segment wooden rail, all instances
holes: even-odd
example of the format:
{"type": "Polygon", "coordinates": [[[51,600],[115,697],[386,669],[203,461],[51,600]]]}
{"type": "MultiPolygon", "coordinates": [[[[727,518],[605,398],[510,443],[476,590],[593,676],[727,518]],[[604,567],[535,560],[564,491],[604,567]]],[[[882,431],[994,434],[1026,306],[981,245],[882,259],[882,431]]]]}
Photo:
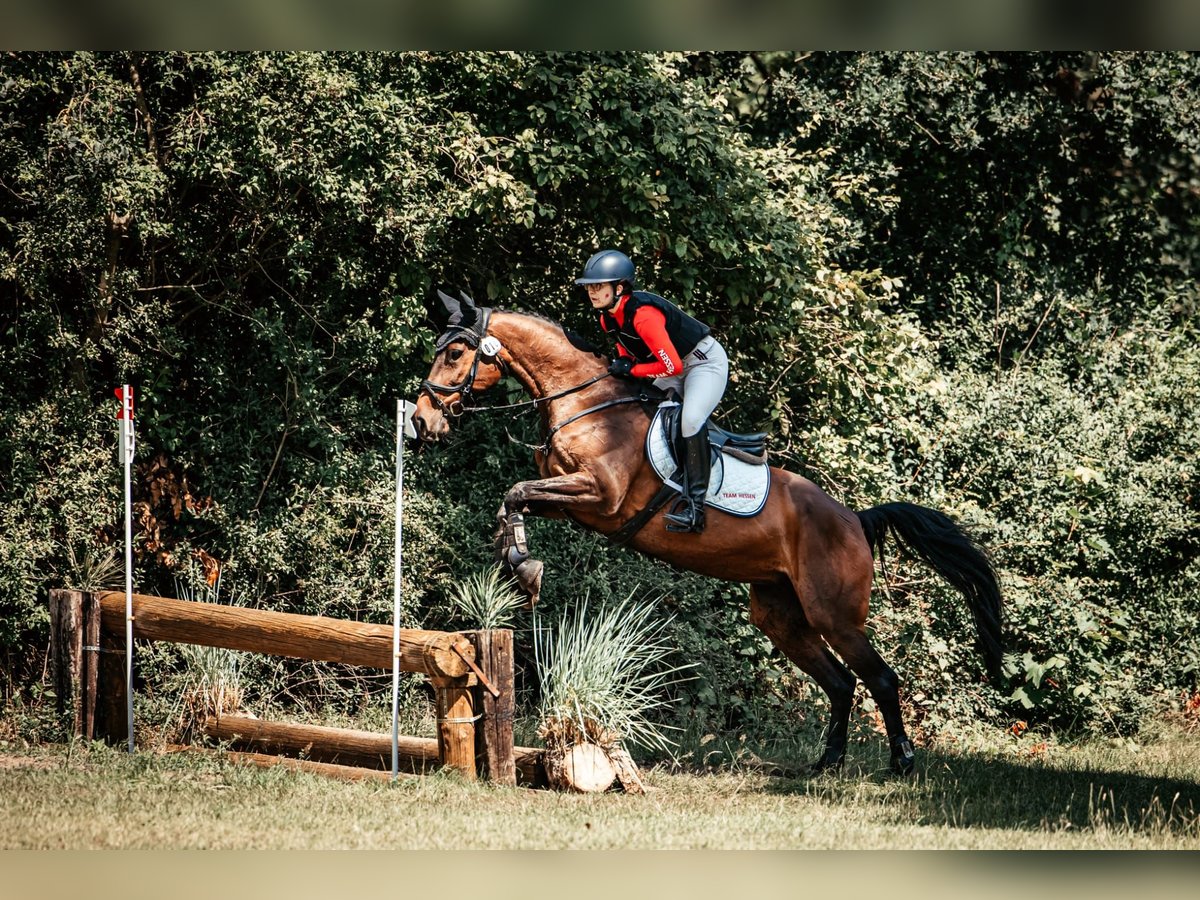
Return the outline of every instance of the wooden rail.
{"type": "MultiPolygon", "coordinates": [[[[316,762],[377,769],[391,769],[391,735],[365,731],[263,720],[240,715],[224,714],[210,717],[204,723],[204,734],[235,749],[303,758],[316,762]]],[[[437,739],[401,736],[398,742],[400,771],[420,774],[439,768],[440,760],[437,739]]],[[[541,748],[513,747],[513,760],[517,784],[543,787],[545,779],[541,748]]]]}
{"type": "MultiPolygon", "coordinates": [[[[423,765],[432,758],[472,779],[479,769],[493,781],[506,785],[518,782],[512,742],[512,682],[511,631],[455,633],[402,629],[400,635],[400,669],[427,675],[435,689],[438,723],[437,739],[401,738],[401,755],[419,745],[423,765]]],[[[389,626],[141,595],[133,595],[133,632],[135,639],[180,642],[236,650],[391,669],[393,664],[393,630],[389,626]]],[[[127,733],[124,662],[125,594],[51,590],[50,595],[55,680],[60,707],[72,713],[75,735],[121,742],[127,733]]],[[[346,759],[355,758],[350,749],[363,733],[340,729],[323,729],[319,743],[346,747],[346,759]]],[[[380,757],[377,743],[359,757],[373,767],[380,757]]],[[[387,762],[390,769],[390,736],[385,736],[387,762]]]]}
{"type": "MultiPolygon", "coordinates": [[[[135,594],[133,598],[134,637],[195,644],[229,649],[388,669],[392,668],[393,631],[392,627],[323,617],[276,612],[135,594]]],[[[401,628],[400,638],[401,670],[454,679],[467,675],[475,655],[473,646],[460,634],[401,628]]],[[[123,633],[125,620],[125,594],[117,592],[100,593],[101,625],[104,629],[123,633]]]]}

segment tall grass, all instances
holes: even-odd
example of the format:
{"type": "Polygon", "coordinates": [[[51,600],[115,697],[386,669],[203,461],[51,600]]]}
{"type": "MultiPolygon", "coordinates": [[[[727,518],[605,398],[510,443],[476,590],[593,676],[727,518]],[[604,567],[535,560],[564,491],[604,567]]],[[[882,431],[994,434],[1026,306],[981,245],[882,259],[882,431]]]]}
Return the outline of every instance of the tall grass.
{"type": "Polygon", "coordinates": [[[486,630],[512,627],[517,613],[526,606],[527,599],[519,592],[512,578],[503,578],[499,566],[491,566],[452,584],[448,598],[456,613],[472,627],[486,630]]]}
{"type": "Polygon", "coordinates": [[[118,559],[116,551],[112,548],[98,548],[86,545],[80,555],[73,544],[67,543],[68,560],[71,568],[72,587],[84,591],[93,591],[114,587],[123,582],[123,562],[118,559]]]}
{"type": "MultiPolygon", "coordinates": [[[[182,663],[181,669],[166,681],[165,689],[177,693],[179,699],[172,712],[175,728],[182,736],[189,736],[209,716],[240,710],[245,696],[241,676],[243,653],[223,648],[179,643],[178,648],[182,663]]],[[[179,578],[175,579],[176,596],[180,599],[197,602],[218,603],[220,598],[221,576],[219,572],[214,586],[202,581],[197,584],[179,578]]],[[[242,598],[231,591],[228,605],[242,605],[242,598]]]]}
{"type": "Polygon", "coordinates": [[[651,714],[669,704],[667,688],[683,679],[678,676],[693,665],[670,666],[668,660],[676,649],[664,638],[671,618],[655,619],[656,607],[652,601],[635,602],[631,597],[606,608],[590,609],[587,596],[573,612],[568,611],[555,629],[543,625],[535,613],[534,622],[535,662],[541,687],[540,718],[550,730],[564,727],[577,733],[577,739],[587,738],[600,743],[626,741],[643,748],[668,752],[675,745],[667,733],[672,727],[655,721],[651,714]]]}

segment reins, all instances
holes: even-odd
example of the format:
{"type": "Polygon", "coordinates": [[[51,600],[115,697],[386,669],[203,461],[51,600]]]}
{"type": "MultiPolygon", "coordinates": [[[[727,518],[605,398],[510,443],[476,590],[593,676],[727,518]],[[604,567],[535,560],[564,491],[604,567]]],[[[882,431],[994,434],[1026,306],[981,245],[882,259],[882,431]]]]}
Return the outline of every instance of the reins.
{"type": "MultiPolygon", "coordinates": [[[[440,411],[452,418],[457,418],[467,412],[491,412],[524,408],[557,400],[583,390],[612,375],[605,371],[569,388],[548,395],[514,403],[491,406],[468,406],[465,401],[471,396],[482,353],[480,347],[483,338],[487,338],[487,327],[491,309],[484,309],[479,330],[463,328],[443,336],[439,343],[443,348],[454,339],[461,339],[475,348],[475,355],[469,371],[464,380],[457,385],[441,385],[427,379],[422,382],[421,388],[440,411]],[[447,405],[439,394],[459,393],[460,398],[447,405]]],[[[608,408],[632,402],[647,402],[649,398],[643,390],[636,395],[611,399],[587,408],[550,427],[543,443],[537,446],[525,444],[509,436],[510,440],[523,444],[533,450],[548,454],[553,437],[563,428],[582,418],[608,408]]],[[[488,360],[506,373],[508,368],[497,355],[488,360]]]]}

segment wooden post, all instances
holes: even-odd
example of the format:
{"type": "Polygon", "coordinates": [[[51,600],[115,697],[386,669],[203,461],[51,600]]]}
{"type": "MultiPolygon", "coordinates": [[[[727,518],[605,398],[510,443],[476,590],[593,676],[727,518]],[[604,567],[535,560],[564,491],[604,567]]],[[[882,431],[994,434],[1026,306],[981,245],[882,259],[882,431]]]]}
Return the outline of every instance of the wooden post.
{"type": "Polygon", "coordinates": [[[481,718],[476,728],[476,756],[479,767],[489,780],[496,784],[517,785],[517,777],[513,741],[513,721],[515,705],[514,688],[512,631],[507,629],[465,632],[475,647],[476,662],[486,678],[500,692],[497,698],[481,684],[476,689],[481,718]]]}
{"type": "Polygon", "coordinates": [[[71,716],[71,735],[91,740],[94,736],[100,632],[100,612],[97,597],[94,593],[53,588],[50,592],[51,646],[54,685],[59,713],[71,716]]]}
{"type": "Polygon", "coordinates": [[[81,686],[82,696],[82,713],[83,737],[89,740],[96,738],[95,724],[98,689],[99,666],[101,655],[100,643],[101,627],[101,612],[98,594],[91,592],[83,594],[83,658],[84,668],[81,686]]]}
{"type": "Polygon", "coordinates": [[[86,682],[84,611],[84,593],[72,590],[52,589],[50,593],[51,651],[53,670],[53,684],[58,712],[62,715],[72,717],[71,734],[76,737],[84,735],[83,692],[82,687],[86,682]]]}
{"type": "Polygon", "coordinates": [[[475,746],[475,723],[471,689],[467,678],[430,678],[435,689],[438,724],[438,740],[439,756],[443,765],[457,770],[465,777],[473,781],[476,777],[475,746]]]}
{"type": "Polygon", "coordinates": [[[125,744],[128,739],[128,729],[125,654],[125,635],[122,621],[120,631],[105,627],[102,621],[99,633],[99,652],[93,655],[98,656],[95,702],[95,737],[111,744],[125,744]]]}

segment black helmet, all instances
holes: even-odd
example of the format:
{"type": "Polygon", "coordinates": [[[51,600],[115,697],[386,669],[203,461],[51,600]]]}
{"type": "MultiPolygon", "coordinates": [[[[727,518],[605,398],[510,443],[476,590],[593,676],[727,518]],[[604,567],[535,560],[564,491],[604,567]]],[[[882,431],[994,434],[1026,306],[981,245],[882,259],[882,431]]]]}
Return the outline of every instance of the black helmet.
{"type": "Polygon", "coordinates": [[[624,281],[632,286],[634,282],[635,268],[631,260],[622,252],[615,250],[603,250],[590,257],[584,267],[582,275],[574,282],[580,285],[624,281]]]}

